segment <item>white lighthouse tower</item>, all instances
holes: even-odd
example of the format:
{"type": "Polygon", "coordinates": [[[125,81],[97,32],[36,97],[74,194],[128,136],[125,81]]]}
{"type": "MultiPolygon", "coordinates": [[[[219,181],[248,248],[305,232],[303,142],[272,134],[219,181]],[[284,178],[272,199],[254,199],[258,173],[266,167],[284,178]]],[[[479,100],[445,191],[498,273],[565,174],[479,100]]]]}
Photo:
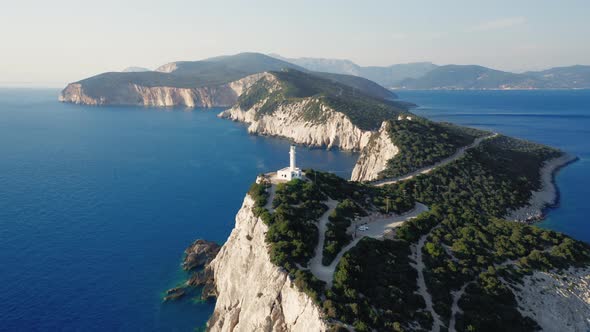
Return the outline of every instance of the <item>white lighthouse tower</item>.
{"type": "Polygon", "coordinates": [[[279,179],[285,180],[289,181],[293,179],[302,179],[302,173],[301,169],[296,167],[296,147],[291,144],[289,153],[290,159],[290,163],[289,167],[286,167],[276,172],[279,179]]]}

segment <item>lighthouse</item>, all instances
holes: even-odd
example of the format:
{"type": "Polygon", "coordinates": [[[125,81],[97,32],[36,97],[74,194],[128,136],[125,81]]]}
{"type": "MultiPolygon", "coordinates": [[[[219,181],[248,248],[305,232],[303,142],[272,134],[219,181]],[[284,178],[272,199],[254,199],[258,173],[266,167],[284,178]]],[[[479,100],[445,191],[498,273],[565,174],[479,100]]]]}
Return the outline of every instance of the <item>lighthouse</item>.
{"type": "Polygon", "coordinates": [[[293,179],[301,179],[303,175],[301,169],[296,166],[296,147],[291,144],[289,152],[290,162],[289,166],[277,171],[277,177],[282,180],[286,180],[289,181],[293,179]]]}
{"type": "Polygon", "coordinates": [[[291,144],[289,153],[290,157],[290,169],[291,171],[295,171],[296,169],[296,155],[295,146],[291,144]]]}

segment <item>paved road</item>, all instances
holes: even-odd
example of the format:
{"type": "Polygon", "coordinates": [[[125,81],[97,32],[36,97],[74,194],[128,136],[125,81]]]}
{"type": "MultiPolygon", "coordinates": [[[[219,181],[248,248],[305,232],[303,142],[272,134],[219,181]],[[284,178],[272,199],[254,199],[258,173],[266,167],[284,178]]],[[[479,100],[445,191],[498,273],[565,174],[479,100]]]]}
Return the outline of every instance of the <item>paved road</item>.
{"type": "Polygon", "coordinates": [[[398,177],[379,180],[370,183],[376,186],[381,186],[389,184],[393,184],[402,181],[408,180],[418,175],[422,174],[426,174],[439,167],[444,166],[450,163],[463,156],[467,150],[471,149],[478,146],[483,140],[489,139],[498,135],[497,133],[475,139],[473,143],[467,146],[460,148],[452,155],[444,159],[433,165],[427,166],[410,173],[398,177]]]}
{"type": "Polygon", "coordinates": [[[387,230],[400,226],[403,222],[416,217],[423,212],[427,211],[429,207],[417,202],[414,209],[401,215],[391,215],[387,216],[374,214],[361,219],[357,224],[367,223],[369,230],[361,232],[357,230],[357,237],[340,251],[333,261],[329,266],[322,265],[323,252],[323,248],[325,237],[325,229],[327,229],[328,217],[331,209],[323,215],[320,221],[320,240],[316,249],[316,255],[310,261],[309,267],[312,273],[319,279],[327,283],[329,289],[332,285],[334,272],[338,263],[345,253],[354,247],[363,237],[381,238],[387,230]]]}

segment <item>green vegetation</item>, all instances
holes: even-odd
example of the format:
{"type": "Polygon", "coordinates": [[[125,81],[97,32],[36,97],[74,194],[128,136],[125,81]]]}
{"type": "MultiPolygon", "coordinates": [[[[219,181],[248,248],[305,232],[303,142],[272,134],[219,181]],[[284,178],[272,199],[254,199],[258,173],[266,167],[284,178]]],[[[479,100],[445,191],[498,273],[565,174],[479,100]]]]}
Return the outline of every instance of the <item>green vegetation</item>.
{"type": "Polygon", "coordinates": [[[326,292],[327,301],[324,307],[328,316],[354,326],[359,330],[429,330],[432,322],[421,301],[412,297],[416,289],[415,270],[403,259],[408,259],[411,245],[416,244],[422,236],[428,235],[422,250],[426,285],[433,299],[434,309],[445,325],[449,324],[453,298],[451,293],[465,286],[466,291],[459,303],[464,313],[457,316],[456,328],[460,331],[496,331],[500,329],[511,331],[532,331],[537,329],[536,322],[523,317],[517,309],[515,296],[503,282],[515,282],[534,269],[549,270],[590,263],[590,248],[585,244],[574,240],[562,234],[527,225],[498,219],[510,208],[521,206],[528,201],[531,191],[540,187],[539,169],[545,160],[558,156],[561,152],[540,145],[501,136],[486,141],[466,154],[463,158],[432,172],[401,183],[381,188],[399,194],[406,193],[411,201],[416,200],[429,205],[431,210],[397,228],[396,240],[377,241],[365,239],[345,255],[337,267],[333,289],[326,292]],[[395,257],[394,262],[376,260],[373,255],[380,257],[395,257]],[[400,302],[408,307],[390,307],[400,302]],[[407,279],[399,280],[402,270],[407,279]]]}
{"type": "MultiPolygon", "coordinates": [[[[186,88],[213,87],[234,81],[253,74],[270,71],[280,71],[284,69],[290,69],[308,72],[305,69],[290,63],[261,54],[255,53],[242,53],[231,56],[222,56],[199,61],[181,61],[175,63],[176,68],[172,73],[151,71],[141,72],[108,72],[78,81],[83,87],[86,94],[94,98],[106,97],[114,103],[130,104],[137,101],[129,99],[132,95],[129,85],[134,84],[146,87],[167,87],[186,88]]],[[[375,83],[364,78],[348,75],[309,72],[313,77],[334,82],[362,92],[367,95],[377,99],[395,98],[395,94],[375,83]]]]}
{"type": "Polygon", "coordinates": [[[424,167],[432,165],[454,154],[457,150],[470,144],[478,137],[486,135],[486,132],[468,128],[455,126],[450,124],[432,122],[418,117],[413,117],[412,120],[390,121],[390,128],[389,133],[393,143],[401,150],[398,154],[388,162],[387,168],[378,175],[382,178],[389,178],[401,176],[412,172],[424,167]]]}
{"type": "MultiPolygon", "coordinates": [[[[515,296],[506,282],[518,282],[533,270],[550,270],[590,264],[590,246],[559,233],[500,219],[508,210],[526,204],[532,191],[540,187],[539,169],[545,160],[560,155],[560,151],[524,141],[499,136],[485,141],[481,145],[466,152],[462,158],[431,172],[400,183],[378,187],[346,181],[332,174],[306,170],[310,182],[295,181],[282,186],[274,204],[281,215],[267,217],[280,229],[279,236],[268,238],[275,264],[285,267],[296,280],[297,286],[322,304],[325,315],[333,321],[336,328],[340,323],[350,324],[358,331],[383,330],[430,330],[433,321],[421,297],[417,293],[416,271],[411,264],[411,250],[424,236],[423,257],[425,282],[433,300],[434,308],[445,326],[449,324],[454,292],[465,286],[465,292],[458,303],[464,312],[455,318],[458,331],[533,331],[539,328],[535,322],[522,316],[518,310],[515,296]],[[329,197],[341,202],[331,216],[324,249],[325,264],[329,264],[333,258],[351,239],[345,231],[353,217],[367,211],[402,212],[412,208],[417,200],[429,206],[431,210],[397,228],[395,240],[380,241],[366,238],[345,254],[337,266],[332,289],[325,290],[324,285],[306,271],[300,271],[295,263],[305,266],[317,242],[317,228],[306,220],[317,219],[326,209],[307,208],[308,212],[286,213],[302,207],[305,202],[321,202],[329,197]],[[303,234],[313,234],[313,242],[303,234]]],[[[263,201],[265,196],[257,189],[251,191],[263,201]]]]}
{"type": "Polygon", "coordinates": [[[266,235],[267,242],[271,243],[270,254],[272,262],[291,271],[296,268],[294,264],[305,266],[314,253],[318,238],[316,223],[320,216],[327,210],[327,206],[321,202],[328,199],[313,182],[305,182],[301,180],[295,180],[290,182],[277,185],[276,193],[273,203],[275,210],[270,219],[262,218],[270,226],[266,235]]]}
{"type": "Polygon", "coordinates": [[[274,214],[264,208],[267,201],[268,195],[266,191],[268,184],[253,184],[248,192],[255,202],[252,212],[261,218],[268,227],[265,240],[270,246],[270,258],[275,265],[285,268],[293,277],[297,287],[319,303],[320,295],[323,291],[324,283],[316,278],[308,271],[299,270],[297,265],[306,265],[309,259],[313,256],[315,247],[317,246],[318,232],[316,225],[317,219],[327,210],[327,206],[321,202],[327,198],[314,183],[300,180],[294,180],[287,183],[277,185],[276,193],[273,202],[274,214]]]}
{"type": "Polygon", "coordinates": [[[524,206],[528,201],[531,190],[537,190],[540,185],[540,179],[539,170],[545,160],[560,155],[559,151],[542,146],[502,136],[482,141],[481,145],[468,151],[464,157],[444,167],[435,170],[427,175],[419,176],[405,183],[406,187],[415,199],[428,205],[440,205],[453,210],[458,217],[464,211],[491,216],[502,217],[509,208],[524,206]]]}
{"type": "Polygon", "coordinates": [[[329,265],[344,246],[352,240],[352,236],[346,232],[351,223],[352,219],[359,216],[365,216],[366,212],[355,202],[349,199],[346,199],[339,203],[329,216],[329,221],[328,228],[325,235],[325,241],[323,251],[323,259],[322,264],[329,265]]]}
{"type": "Polygon", "coordinates": [[[271,73],[278,79],[278,89],[276,83],[264,80],[258,81],[243,94],[239,97],[238,104],[242,109],[248,109],[260,101],[265,101],[257,112],[257,117],[266,114],[271,114],[280,106],[306,101],[302,111],[302,116],[304,120],[322,124],[325,115],[321,108],[323,104],[347,116],[351,122],[364,130],[373,130],[378,128],[384,120],[395,118],[399,114],[405,112],[406,104],[374,97],[370,93],[330,79],[323,78],[317,75],[290,69],[271,73]]]}
{"type": "Polygon", "coordinates": [[[262,215],[265,211],[268,212],[264,207],[267,203],[268,197],[267,189],[270,185],[267,183],[253,183],[249,189],[248,194],[254,200],[255,204],[253,210],[254,214],[258,216],[262,215]]]}
{"type": "Polygon", "coordinates": [[[424,311],[425,305],[422,297],[414,293],[417,289],[416,281],[417,272],[410,264],[410,244],[405,241],[382,241],[366,238],[361,241],[342,258],[335,274],[333,287],[326,295],[328,300],[324,304],[324,308],[329,317],[353,325],[357,331],[370,331],[374,329],[381,331],[402,331],[408,329],[412,325],[418,325],[424,330],[428,330],[432,320],[430,314],[424,311]]]}
{"type": "Polygon", "coordinates": [[[545,159],[556,157],[561,152],[543,146],[505,137],[498,137],[485,142],[481,146],[470,151],[462,158],[427,175],[420,176],[404,183],[415,199],[431,206],[431,211],[401,226],[397,233],[399,239],[415,242],[422,236],[430,233],[423,249],[426,282],[433,299],[435,310],[447,324],[450,317],[452,300],[451,291],[456,290],[469,283],[460,308],[472,308],[464,312],[457,324],[458,330],[494,331],[501,327],[515,330],[534,330],[537,324],[523,318],[517,310],[514,295],[500,280],[517,280],[532,269],[550,270],[590,262],[590,252],[587,246],[558,233],[499,219],[510,208],[521,206],[528,201],[531,191],[540,187],[539,170],[545,159]]]}

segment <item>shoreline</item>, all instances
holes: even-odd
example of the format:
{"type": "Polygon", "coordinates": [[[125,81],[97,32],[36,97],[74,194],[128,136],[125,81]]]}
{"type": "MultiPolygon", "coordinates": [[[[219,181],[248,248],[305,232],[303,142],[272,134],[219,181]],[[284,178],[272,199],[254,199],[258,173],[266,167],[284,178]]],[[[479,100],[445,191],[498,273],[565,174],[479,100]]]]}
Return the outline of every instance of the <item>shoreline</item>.
{"type": "Polygon", "coordinates": [[[530,199],[526,205],[516,209],[509,210],[504,217],[504,219],[531,224],[545,219],[547,211],[560,205],[560,192],[556,182],[556,175],[561,169],[579,160],[578,157],[564,152],[561,156],[545,161],[540,171],[541,179],[541,188],[537,191],[532,191],[530,199]]]}

